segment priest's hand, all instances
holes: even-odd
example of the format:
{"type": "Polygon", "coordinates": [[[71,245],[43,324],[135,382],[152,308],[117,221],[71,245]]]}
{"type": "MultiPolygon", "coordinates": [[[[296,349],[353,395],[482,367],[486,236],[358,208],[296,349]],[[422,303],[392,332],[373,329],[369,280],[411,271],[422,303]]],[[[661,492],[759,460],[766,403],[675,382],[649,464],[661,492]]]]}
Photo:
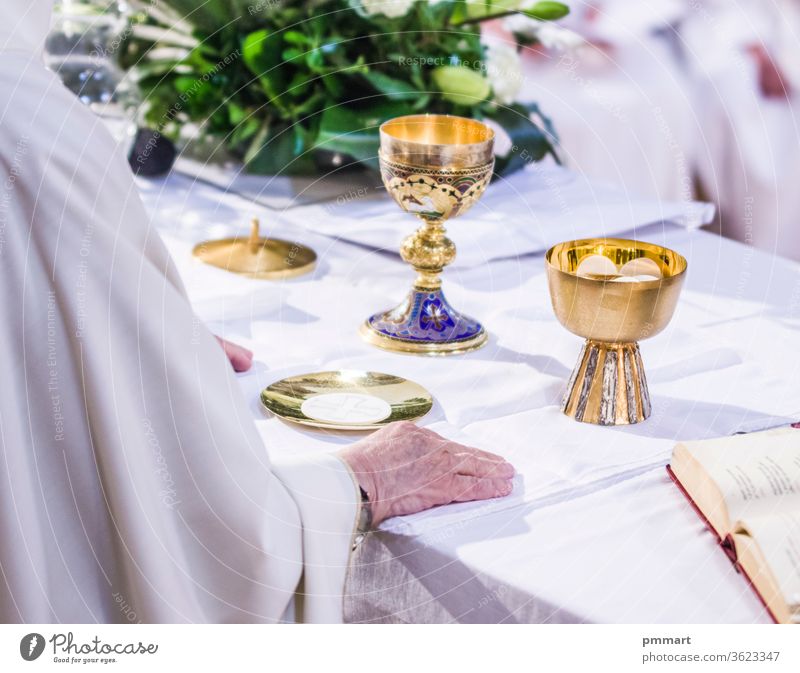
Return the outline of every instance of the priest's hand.
{"type": "Polygon", "coordinates": [[[361,486],[368,495],[372,511],[373,525],[389,517],[414,513],[442,504],[487,499],[505,496],[511,492],[515,471],[512,465],[499,456],[452,442],[431,431],[420,428],[409,422],[399,422],[390,425],[342,450],[339,455],[350,466],[361,486]]]}
{"type": "Polygon", "coordinates": [[[217,336],[216,338],[222,347],[230,362],[236,372],[246,372],[251,368],[253,359],[253,353],[247,349],[243,347],[228,341],[217,336]]]}

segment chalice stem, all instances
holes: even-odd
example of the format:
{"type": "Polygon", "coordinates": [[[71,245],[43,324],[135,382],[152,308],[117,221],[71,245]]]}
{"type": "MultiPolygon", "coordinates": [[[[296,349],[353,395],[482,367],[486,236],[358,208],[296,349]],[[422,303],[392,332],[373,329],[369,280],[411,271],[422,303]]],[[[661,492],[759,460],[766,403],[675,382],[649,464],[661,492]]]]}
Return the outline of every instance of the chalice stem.
{"type": "Polygon", "coordinates": [[[562,404],[562,412],[576,420],[603,425],[633,424],[644,420],[652,413],[647,383],[638,343],[609,343],[586,339],[580,357],[570,378],[562,404]]]}
{"type": "Polygon", "coordinates": [[[419,216],[423,223],[416,232],[405,239],[401,247],[401,257],[418,272],[413,287],[403,303],[395,309],[371,316],[362,331],[368,341],[378,346],[398,351],[439,355],[465,352],[480,347],[486,343],[488,336],[482,325],[474,319],[461,313],[449,303],[442,289],[441,274],[444,268],[455,259],[456,251],[455,244],[447,237],[443,219],[419,216]]]}
{"type": "Polygon", "coordinates": [[[419,216],[423,223],[416,232],[405,239],[401,248],[401,257],[413,267],[418,274],[414,285],[415,289],[430,290],[440,289],[441,285],[441,274],[444,268],[454,260],[456,255],[456,248],[452,240],[447,237],[443,219],[419,216]]]}

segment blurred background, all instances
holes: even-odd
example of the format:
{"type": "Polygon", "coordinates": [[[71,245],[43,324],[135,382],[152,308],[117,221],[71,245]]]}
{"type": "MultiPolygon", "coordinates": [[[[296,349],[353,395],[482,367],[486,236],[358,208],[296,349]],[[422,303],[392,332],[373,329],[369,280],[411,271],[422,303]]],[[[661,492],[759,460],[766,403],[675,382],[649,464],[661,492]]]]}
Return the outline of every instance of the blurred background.
{"type": "MultiPolygon", "coordinates": [[[[800,260],[800,161],[798,123],[795,114],[800,77],[800,0],[594,0],[570,3],[570,15],[553,24],[517,14],[481,23],[482,39],[494,52],[494,68],[488,72],[496,101],[535,102],[552,121],[559,138],[558,156],[571,169],[624,187],[629,193],[669,200],[707,200],[717,205],[717,218],[708,228],[763,250],[800,260]]],[[[135,41],[144,37],[157,45],[168,22],[181,23],[169,43],[171,49],[190,48],[194,27],[182,25],[186,15],[171,13],[156,1],[61,0],[47,49],[48,64],[83,101],[107,121],[118,141],[133,148],[138,130],[147,125],[148,96],[140,85],[143,75],[135,41]]],[[[242,18],[258,25],[259,17],[297,3],[272,0],[238,8],[242,18]]],[[[373,2],[360,4],[359,11],[377,11],[388,17],[409,11],[412,2],[389,1],[382,6],[373,2]]],[[[192,3],[167,2],[184,8],[192,3]]]]}

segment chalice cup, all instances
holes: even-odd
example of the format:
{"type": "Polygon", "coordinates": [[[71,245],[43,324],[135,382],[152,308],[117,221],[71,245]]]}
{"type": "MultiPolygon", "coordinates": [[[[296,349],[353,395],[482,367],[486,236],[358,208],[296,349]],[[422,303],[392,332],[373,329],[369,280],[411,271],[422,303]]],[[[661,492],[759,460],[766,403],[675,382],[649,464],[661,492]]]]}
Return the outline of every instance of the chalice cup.
{"type": "Polygon", "coordinates": [[[687,267],[686,259],[676,252],[662,246],[625,239],[587,239],[558,243],[546,253],[545,261],[552,304],[558,320],[569,331],[586,339],[577,364],[572,372],[562,404],[562,412],[576,420],[601,425],[621,425],[639,423],[651,414],[651,404],[638,342],[661,332],[670,321],[677,303],[687,267]]]}
{"type": "Polygon", "coordinates": [[[476,349],[487,343],[487,334],[480,322],[457,311],[447,300],[442,289],[441,273],[456,257],[456,246],[446,235],[444,222],[464,213],[480,198],[492,178],[494,163],[494,131],[478,120],[446,115],[412,115],[393,119],[380,126],[380,163],[383,182],[388,192],[403,210],[418,217],[422,223],[418,230],[403,241],[400,255],[418,273],[413,287],[404,301],[396,308],[373,315],[362,326],[362,334],[369,343],[391,351],[432,355],[456,354],[476,349]]]}

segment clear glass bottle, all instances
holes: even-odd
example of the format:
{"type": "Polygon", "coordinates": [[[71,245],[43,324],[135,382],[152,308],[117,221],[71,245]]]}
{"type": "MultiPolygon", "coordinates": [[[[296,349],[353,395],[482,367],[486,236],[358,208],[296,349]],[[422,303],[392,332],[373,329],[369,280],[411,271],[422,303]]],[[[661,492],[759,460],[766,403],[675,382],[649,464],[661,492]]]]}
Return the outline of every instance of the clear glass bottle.
{"type": "Polygon", "coordinates": [[[105,0],[60,0],[56,3],[51,31],[46,44],[45,59],[49,68],[57,73],[66,86],[72,91],[105,122],[115,139],[128,151],[135,139],[137,112],[141,101],[139,92],[134,81],[122,71],[118,64],[118,53],[130,29],[130,9],[125,2],[105,0]]]}

